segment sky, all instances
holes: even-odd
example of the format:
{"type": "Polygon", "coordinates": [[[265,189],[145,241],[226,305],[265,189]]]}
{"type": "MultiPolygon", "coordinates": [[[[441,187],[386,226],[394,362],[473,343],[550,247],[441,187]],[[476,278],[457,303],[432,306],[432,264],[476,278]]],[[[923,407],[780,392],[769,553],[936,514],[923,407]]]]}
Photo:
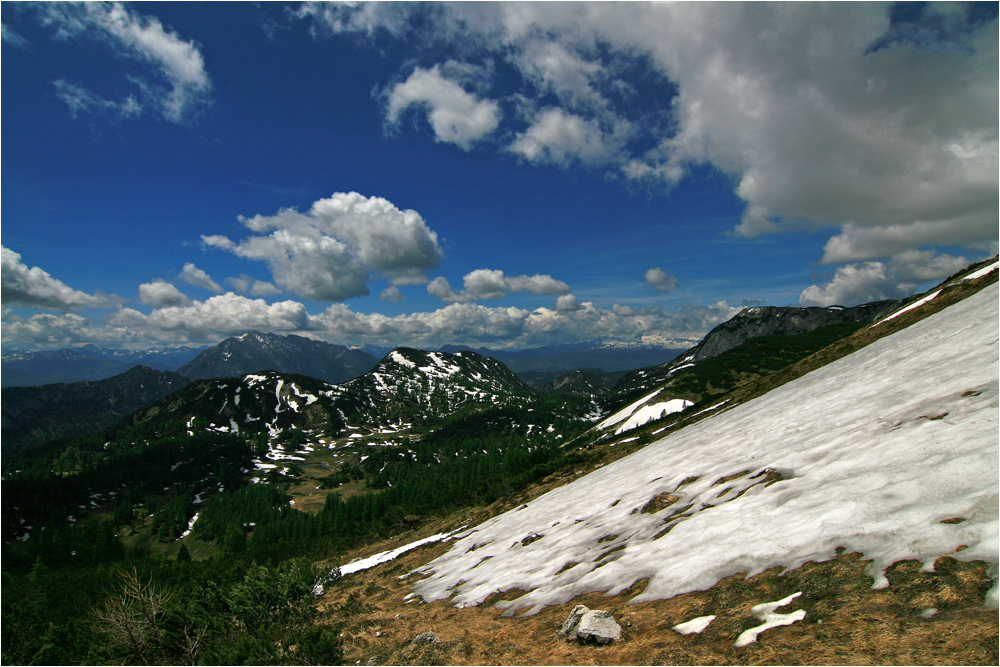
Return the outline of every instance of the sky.
{"type": "Polygon", "coordinates": [[[913,294],[998,250],[998,29],[995,3],[457,3],[87,3],[79,5],[3,2],[0,77],[0,242],[2,246],[2,346],[5,351],[96,345],[137,349],[214,343],[252,329],[352,345],[434,347],[451,344],[517,349],[592,341],[687,347],[744,307],[849,305],[913,294]]]}

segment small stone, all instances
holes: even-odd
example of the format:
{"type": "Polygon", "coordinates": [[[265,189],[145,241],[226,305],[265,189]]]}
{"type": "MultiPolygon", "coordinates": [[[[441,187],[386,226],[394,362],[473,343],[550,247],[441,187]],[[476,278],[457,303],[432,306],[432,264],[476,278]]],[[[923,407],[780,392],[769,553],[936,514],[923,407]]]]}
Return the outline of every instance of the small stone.
{"type": "Polygon", "coordinates": [[[418,635],[412,640],[411,645],[438,644],[443,642],[437,635],[429,631],[418,635]]]}

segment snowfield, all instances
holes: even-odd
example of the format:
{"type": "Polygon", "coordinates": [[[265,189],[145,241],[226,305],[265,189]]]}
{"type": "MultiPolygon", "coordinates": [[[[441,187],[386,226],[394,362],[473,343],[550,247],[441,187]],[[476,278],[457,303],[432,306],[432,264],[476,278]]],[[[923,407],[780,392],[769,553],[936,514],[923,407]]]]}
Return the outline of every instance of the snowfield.
{"type": "MultiPolygon", "coordinates": [[[[902,559],[919,559],[930,570],[939,556],[992,562],[991,577],[998,574],[998,293],[996,283],[965,300],[752,401],[720,412],[475,528],[444,554],[419,570],[428,577],[414,584],[414,593],[427,601],[450,598],[459,607],[481,604],[491,592],[520,589],[528,592],[515,600],[499,603],[511,614],[524,609],[527,615],[593,590],[615,595],[647,577],[649,585],[634,601],[661,599],[711,587],[723,577],[742,572],[752,575],[776,565],[794,569],[807,562],[833,559],[839,546],[864,555],[875,587],[886,587],[885,568],[902,559]],[[958,517],[961,523],[940,523],[958,517]]],[[[600,425],[606,428],[625,419],[621,412],[600,425]]],[[[985,601],[997,606],[996,584],[985,601]]]]}

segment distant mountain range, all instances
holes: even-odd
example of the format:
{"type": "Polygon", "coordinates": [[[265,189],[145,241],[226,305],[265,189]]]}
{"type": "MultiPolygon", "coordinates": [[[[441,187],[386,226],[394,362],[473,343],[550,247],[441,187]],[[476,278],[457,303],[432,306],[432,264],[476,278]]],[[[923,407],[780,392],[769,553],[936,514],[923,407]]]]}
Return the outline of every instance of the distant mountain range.
{"type": "MultiPolygon", "coordinates": [[[[237,405],[265,386],[264,395],[257,400],[268,416],[279,410],[281,388],[289,392],[291,377],[318,401],[309,424],[336,431],[347,423],[388,424],[445,417],[466,406],[521,404],[534,393],[601,398],[606,410],[663,384],[679,370],[718,355],[756,337],[803,333],[834,323],[874,320],[893,309],[898,302],[886,301],[850,308],[789,308],[761,307],[748,309],[713,330],[697,345],[673,361],[677,351],[650,347],[618,348],[596,347],[591,343],[512,352],[486,349],[426,352],[401,347],[388,353],[381,361],[363,351],[292,335],[287,336],[251,331],[203,350],[172,373],[139,367],[104,380],[3,388],[4,455],[47,440],[98,430],[193,381],[235,377],[237,383],[221,382],[190,388],[212,415],[189,406],[185,419],[197,414],[206,418],[215,427],[259,431],[265,423],[292,425],[291,413],[277,421],[258,414],[259,425],[239,424],[237,405]],[[602,369],[652,359],[659,364],[629,372],[602,369]],[[566,373],[572,364],[584,364],[566,373]]],[[[69,350],[4,356],[4,384],[31,372],[35,379],[86,371],[98,376],[118,368],[134,358],[156,359],[162,367],[196,352],[192,349],[124,353],[90,346],[69,350]]],[[[171,405],[188,405],[184,399],[171,405]]]]}
{"type": "Polygon", "coordinates": [[[513,351],[450,345],[442,346],[439,350],[452,353],[464,350],[472,351],[501,361],[516,373],[569,371],[586,368],[609,372],[627,371],[667,362],[686,350],[657,346],[640,345],[630,346],[610,346],[595,342],[572,344],[513,351]]]}
{"type": "Polygon", "coordinates": [[[136,366],[122,374],[102,380],[50,384],[42,386],[6,387],[0,391],[0,413],[2,417],[2,453],[5,457],[16,453],[26,447],[59,438],[74,436],[102,430],[124,416],[180,389],[190,382],[187,378],[171,371],[160,371],[146,367],[136,366]]]}
{"type": "Polygon", "coordinates": [[[0,360],[0,383],[3,387],[24,386],[36,386],[48,384],[103,380],[120,374],[137,365],[142,365],[156,370],[177,371],[181,366],[195,358],[205,347],[188,347],[141,350],[114,350],[92,345],[85,345],[80,347],[55,350],[7,353],[0,360]]]}
{"type": "Polygon", "coordinates": [[[251,331],[240,336],[229,338],[203,352],[179,368],[178,372],[193,380],[221,377],[233,377],[266,370],[306,375],[333,383],[345,382],[371,370],[379,359],[362,351],[294,335],[285,336],[251,331]]]}

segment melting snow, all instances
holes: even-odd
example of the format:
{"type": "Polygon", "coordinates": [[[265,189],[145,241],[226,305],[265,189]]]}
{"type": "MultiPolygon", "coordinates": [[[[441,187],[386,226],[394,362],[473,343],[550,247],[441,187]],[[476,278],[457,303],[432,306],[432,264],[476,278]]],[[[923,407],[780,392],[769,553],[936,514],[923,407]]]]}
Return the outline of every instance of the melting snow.
{"type": "Polygon", "coordinates": [[[912,303],[901,309],[894,312],[875,323],[873,326],[889,321],[902,314],[918,307],[932,300],[940,294],[941,290],[938,290],[912,303]]]}
{"type": "Polygon", "coordinates": [[[975,280],[976,279],[986,275],[991,272],[998,269],[1000,266],[1000,261],[993,263],[978,270],[962,278],[961,281],[975,280]]]}
{"type": "Polygon", "coordinates": [[[756,641],[759,634],[768,629],[781,626],[790,625],[805,618],[806,612],[802,609],[786,614],[775,613],[775,609],[785,606],[801,595],[800,591],[779,601],[755,605],[752,609],[752,613],[760,620],[764,622],[762,625],[751,628],[741,633],[734,644],[738,648],[756,641]]]}
{"type": "Polygon", "coordinates": [[[402,354],[397,351],[391,351],[390,358],[396,363],[412,369],[412,368],[416,368],[416,364],[403,356],[402,354]]]}
{"type": "Polygon", "coordinates": [[[188,536],[191,532],[194,525],[200,516],[200,512],[194,515],[189,521],[187,529],[181,534],[178,540],[182,539],[188,536]]]}
{"type": "MultiPolygon", "coordinates": [[[[529,614],[595,590],[617,595],[646,577],[649,585],[634,601],[669,598],[690,591],[708,589],[722,578],[742,571],[752,575],[779,564],[788,568],[836,557],[836,547],[862,553],[877,587],[889,585],[883,571],[894,562],[905,559],[931,560],[943,555],[993,563],[989,576],[996,577],[1000,545],[998,519],[998,287],[993,285],[959,303],[758,398],[703,420],[480,526],[420,571],[427,577],[415,583],[415,593],[427,601],[450,598],[459,607],[480,604],[494,591],[527,590],[522,597],[500,603],[509,614],[526,609],[529,614]],[[676,499],[669,507],[650,512],[634,511],[669,493],[676,499]],[[612,553],[600,540],[610,534],[622,535],[612,553]],[[524,545],[522,539],[533,532],[544,537],[524,545]],[[940,522],[953,516],[967,519],[955,525],[940,522]]],[[[997,606],[996,585],[987,593],[987,605],[997,606]]]]}
{"type": "Polygon", "coordinates": [[[717,616],[715,615],[709,615],[696,618],[686,622],[673,626],[673,630],[683,635],[694,634],[699,634],[705,630],[708,626],[717,616]]]}
{"type": "Polygon", "coordinates": [[[682,411],[694,403],[684,399],[671,399],[671,400],[643,406],[634,412],[616,431],[616,435],[623,433],[623,432],[660,418],[666,415],[682,411]]]}
{"type": "Polygon", "coordinates": [[[465,525],[463,527],[448,533],[440,533],[408,544],[393,550],[382,552],[366,558],[354,561],[346,565],[340,567],[340,572],[342,576],[370,568],[382,563],[390,561],[402,554],[408,551],[428,543],[443,541],[448,539],[465,529],[465,525]]]}
{"type": "Polygon", "coordinates": [[[597,425],[597,428],[602,430],[613,426],[626,419],[637,409],[659,393],[662,389],[657,390],[615,413],[597,425]]]}

